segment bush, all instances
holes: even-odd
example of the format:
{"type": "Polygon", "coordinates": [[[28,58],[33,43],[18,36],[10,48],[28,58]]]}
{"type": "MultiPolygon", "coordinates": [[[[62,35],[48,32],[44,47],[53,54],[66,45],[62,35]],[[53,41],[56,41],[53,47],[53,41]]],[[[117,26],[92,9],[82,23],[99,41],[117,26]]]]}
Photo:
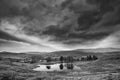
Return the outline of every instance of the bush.
{"type": "Polygon", "coordinates": [[[92,56],[90,55],[88,56],[87,57],[88,62],[89,61],[92,60],[92,56]]]}
{"type": "Polygon", "coordinates": [[[60,58],[61,64],[64,60],[64,57],[62,55],[60,58]]]}
{"type": "Polygon", "coordinates": [[[72,56],[68,56],[66,59],[67,62],[70,63],[68,62],[73,62],[73,57],[72,56]]]}
{"type": "Polygon", "coordinates": [[[97,60],[98,59],[94,54],[92,58],[94,59],[92,60],[97,60]]]}
{"type": "Polygon", "coordinates": [[[52,58],[51,57],[47,57],[46,60],[47,62],[51,62],[52,60],[52,58]]]}

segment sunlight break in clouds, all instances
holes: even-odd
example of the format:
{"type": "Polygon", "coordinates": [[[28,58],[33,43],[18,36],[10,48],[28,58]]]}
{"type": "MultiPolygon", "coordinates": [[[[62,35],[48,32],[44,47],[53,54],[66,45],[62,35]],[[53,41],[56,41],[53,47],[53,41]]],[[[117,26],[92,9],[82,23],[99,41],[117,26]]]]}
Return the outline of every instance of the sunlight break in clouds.
{"type": "Polygon", "coordinates": [[[32,44],[24,43],[24,42],[10,41],[10,40],[2,40],[2,39],[0,39],[0,42],[3,42],[4,44],[1,44],[2,46],[0,46],[0,53],[2,51],[16,52],[19,53],[19,52],[52,52],[52,51],[57,51],[55,49],[49,48],[48,47],[39,46],[39,45],[31,45],[32,44]],[[5,45],[6,44],[6,45],[5,45]]]}
{"type": "Polygon", "coordinates": [[[62,45],[55,42],[51,42],[47,41],[50,39],[47,38],[43,39],[39,37],[39,38],[36,36],[32,36],[28,35],[23,32],[24,33],[21,33],[22,31],[19,33],[20,32],[16,30],[19,30],[17,28],[19,27],[13,24],[11,24],[8,22],[6,23],[2,23],[1,28],[1,30],[7,33],[20,39],[22,39],[31,44],[31,45],[35,45],[48,47],[52,49],[53,48],[55,50],[66,50],[64,46],[63,48],[62,45]]]}

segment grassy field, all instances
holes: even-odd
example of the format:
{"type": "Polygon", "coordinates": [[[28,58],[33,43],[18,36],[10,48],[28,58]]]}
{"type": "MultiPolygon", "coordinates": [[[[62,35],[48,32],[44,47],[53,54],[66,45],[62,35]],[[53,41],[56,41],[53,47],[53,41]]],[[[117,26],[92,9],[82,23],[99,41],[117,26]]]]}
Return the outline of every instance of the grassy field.
{"type": "Polygon", "coordinates": [[[74,51],[72,52],[65,52],[61,54],[58,52],[50,54],[41,54],[43,55],[35,54],[23,54],[5,53],[0,53],[0,57],[3,59],[0,59],[0,80],[120,80],[120,54],[119,52],[105,53],[82,53],[78,51],[74,51]],[[36,56],[44,56],[42,57],[51,56],[56,56],[58,57],[62,55],[63,56],[68,56],[72,54],[73,57],[74,56],[80,57],[82,56],[94,54],[94,55],[98,56],[98,60],[92,61],[78,61],[73,63],[73,64],[78,66],[82,69],[80,70],[69,70],[61,71],[43,72],[38,72],[31,70],[34,68],[39,64],[39,62],[33,63],[18,62],[14,61],[11,61],[7,58],[24,59],[26,57],[38,55],[36,56]]]}

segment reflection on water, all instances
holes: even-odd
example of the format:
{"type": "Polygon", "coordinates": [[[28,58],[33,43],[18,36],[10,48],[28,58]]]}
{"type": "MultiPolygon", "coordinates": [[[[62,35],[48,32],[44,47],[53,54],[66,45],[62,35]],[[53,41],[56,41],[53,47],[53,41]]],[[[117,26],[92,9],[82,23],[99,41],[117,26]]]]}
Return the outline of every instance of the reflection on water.
{"type": "Polygon", "coordinates": [[[75,70],[80,70],[82,68],[75,66],[72,65],[74,64],[68,64],[62,63],[64,64],[59,64],[45,65],[41,65],[43,64],[38,65],[38,67],[32,70],[37,71],[57,71],[70,70],[68,69],[75,70]]]}

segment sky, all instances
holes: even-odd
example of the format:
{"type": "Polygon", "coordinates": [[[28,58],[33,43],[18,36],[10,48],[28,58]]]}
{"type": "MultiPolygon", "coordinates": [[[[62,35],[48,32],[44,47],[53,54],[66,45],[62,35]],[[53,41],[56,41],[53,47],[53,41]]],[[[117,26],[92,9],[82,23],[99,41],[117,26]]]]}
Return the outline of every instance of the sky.
{"type": "Polygon", "coordinates": [[[0,0],[0,51],[17,52],[45,52],[64,51],[68,50],[85,49],[90,49],[109,48],[120,48],[120,0],[68,0],[10,0],[12,1],[6,0],[0,0]]]}

